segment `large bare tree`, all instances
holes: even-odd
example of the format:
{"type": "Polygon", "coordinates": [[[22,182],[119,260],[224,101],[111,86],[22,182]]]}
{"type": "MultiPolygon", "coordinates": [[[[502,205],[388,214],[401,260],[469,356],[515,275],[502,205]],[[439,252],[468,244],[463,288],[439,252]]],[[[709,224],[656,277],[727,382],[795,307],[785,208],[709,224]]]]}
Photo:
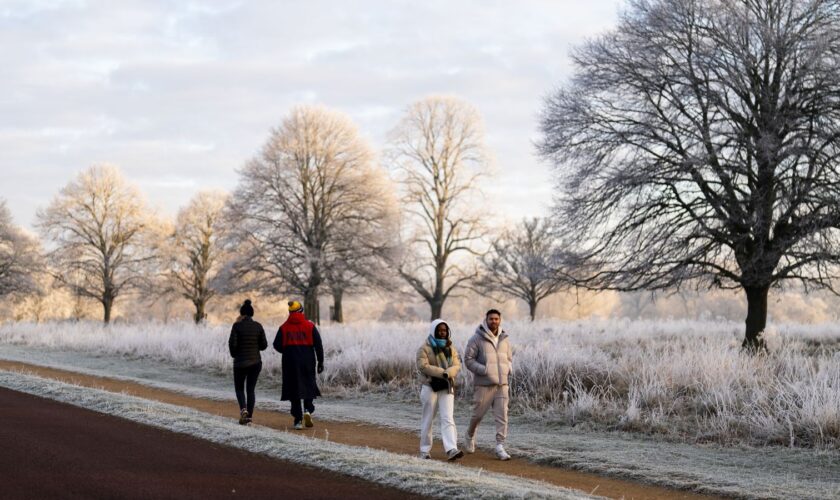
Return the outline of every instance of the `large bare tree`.
{"type": "Polygon", "coordinates": [[[192,198],[188,205],[179,211],[171,237],[170,262],[170,270],[169,275],[179,293],[193,304],[195,308],[194,320],[198,324],[207,318],[207,303],[218,293],[214,282],[223,263],[224,253],[221,241],[224,231],[222,216],[228,197],[227,193],[220,191],[201,191],[192,198]]]}
{"type": "Polygon", "coordinates": [[[232,235],[241,256],[236,260],[240,277],[250,275],[252,284],[269,293],[298,293],[303,295],[306,316],[317,322],[320,316],[318,302],[319,292],[327,279],[326,272],[335,256],[353,261],[352,245],[346,245],[338,252],[340,240],[377,222],[383,215],[380,209],[382,202],[379,191],[384,171],[375,164],[372,149],[349,118],[341,113],[318,106],[301,106],[293,109],[280,126],[272,131],[264,147],[240,172],[240,182],[231,199],[228,216],[234,226],[232,235]]]}
{"type": "Polygon", "coordinates": [[[478,289],[487,294],[499,293],[523,300],[529,306],[530,320],[534,320],[539,302],[570,284],[565,275],[558,267],[562,259],[561,250],[558,246],[558,240],[554,237],[552,224],[549,219],[532,218],[523,220],[521,224],[505,230],[497,237],[492,240],[490,249],[481,259],[481,277],[478,289]]]}
{"type": "Polygon", "coordinates": [[[764,347],[760,335],[766,324],[769,289],[791,279],[831,289],[840,255],[837,230],[840,222],[840,2],[833,0],[633,0],[616,29],[581,46],[573,55],[576,68],[574,79],[547,99],[542,125],[541,153],[553,161],[561,181],[558,212],[587,272],[584,283],[591,287],[627,290],[671,288],[689,282],[744,289],[748,304],[744,347],[755,350],[764,347]]]}
{"type": "Polygon", "coordinates": [[[146,282],[159,254],[159,226],[147,210],[138,189],[124,179],[117,168],[109,165],[96,165],[82,172],[58,193],[47,208],[37,212],[37,227],[45,238],[51,242],[52,248],[48,255],[56,278],[78,295],[97,300],[103,305],[103,321],[109,324],[115,300],[128,291],[139,288],[146,282]]]}
{"type": "Polygon", "coordinates": [[[11,215],[4,200],[0,200],[0,298],[12,295],[26,295],[39,292],[37,274],[42,271],[41,254],[38,241],[13,223],[11,215]]]}
{"type": "Polygon", "coordinates": [[[483,235],[481,221],[475,206],[479,179],[485,174],[488,163],[482,122],[478,111],[467,103],[452,97],[430,97],[411,104],[391,134],[389,154],[400,170],[408,218],[408,237],[407,248],[398,269],[401,276],[430,306],[432,319],[440,318],[446,300],[456,290],[467,285],[476,278],[476,271],[461,256],[476,255],[479,241],[483,235]]]}

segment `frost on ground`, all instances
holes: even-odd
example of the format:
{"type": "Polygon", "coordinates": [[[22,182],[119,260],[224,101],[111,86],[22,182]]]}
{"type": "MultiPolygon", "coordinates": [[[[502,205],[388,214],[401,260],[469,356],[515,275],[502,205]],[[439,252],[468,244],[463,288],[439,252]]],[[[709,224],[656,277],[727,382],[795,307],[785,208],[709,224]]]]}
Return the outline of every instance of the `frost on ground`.
{"type": "MultiPolygon", "coordinates": [[[[526,413],[512,416],[508,450],[518,457],[528,457],[539,462],[695,491],[752,498],[837,498],[840,494],[840,452],[829,450],[773,447],[722,447],[715,445],[691,445],[621,432],[599,432],[545,421],[526,413]]],[[[199,397],[231,401],[231,414],[236,415],[236,404],[232,393],[230,376],[176,366],[168,362],[10,345],[0,343],[0,358],[65,369],[95,375],[119,378],[199,397]]],[[[317,413],[326,419],[363,421],[392,428],[416,432],[419,420],[419,403],[415,394],[397,398],[390,394],[347,392],[342,397],[330,396],[316,401],[317,413]]],[[[272,409],[288,412],[288,402],[279,402],[279,392],[275,384],[261,380],[257,390],[258,410],[272,409]]],[[[460,396],[456,404],[456,421],[461,432],[467,427],[469,404],[460,396]]],[[[479,446],[491,447],[494,432],[489,419],[479,427],[478,438],[479,446]]]]}
{"type": "Polygon", "coordinates": [[[119,416],[136,422],[193,436],[216,443],[353,476],[403,490],[427,496],[443,498],[551,498],[562,499],[595,498],[578,492],[536,481],[500,474],[487,475],[478,470],[376,450],[364,449],[295,435],[257,426],[251,427],[241,426],[231,420],[206,414],[189,409],[125,395],[72,385],[14,372],[0,371],[0,386],[59,401],[95,411],[119,416]]]}
{"type": "MultiPolygon", "coordinates": [[[[773,445],[840,450],[840,335],[833,326],[779,325],[765,333],[772,354],[754,357],[742,354],[739,348],[743,327],[741,323],[685,320],[631,321],[618,319],[574,322],[547,321],[506,323],[513,344],[515,360],[512,383],[513,413],[534,415],[549,424],[574,426],[597,431],[622,430],[691,443],[715,442],[730,445],[773,445]]],[[[157,359],[176,366],[227,375],[231,364],[226,345],[229,327],[180,324],[103,325],[95,323],[58,323],[49,324],[8,324],[0,326],[0,343],[157,359]]],[[[415,350],[426,339],[425,323],[358,323],[322,326],[326,352],[326,369],[322,384],[332,392],[380,392],[411,399],[417,391],[414,363],[415,350]]],[[[279,356],[271,352],[265,358],[262,381],[272,383],[279,379],[279,356]]],[[[454,341],[462,350],[475,325],[454,324],[454,341]]],[[[460,396],[469,398],[470,375],[465,369],[459,378],[460,396]]]]}

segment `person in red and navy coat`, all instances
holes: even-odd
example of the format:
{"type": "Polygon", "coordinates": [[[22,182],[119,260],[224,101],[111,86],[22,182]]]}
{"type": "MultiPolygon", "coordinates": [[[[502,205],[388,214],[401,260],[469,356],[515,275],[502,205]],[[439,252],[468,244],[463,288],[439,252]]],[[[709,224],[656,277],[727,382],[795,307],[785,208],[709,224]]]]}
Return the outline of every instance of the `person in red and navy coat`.
{"type": "Polygon", "coordinates": [[[274,349],[282,354],[282,387],[281,400],[291,402],[291,413],[294,419],[294,428],[298,430],[313,426],[312,414],[315,410],[313,400],[320,395],[316,380],[316,374],[323,371],[324,356],[321,338],[316,325],[304,316],[301,303],[297,301],[289,301],[289,318],[279,328],[273,343],[274,349]]]}

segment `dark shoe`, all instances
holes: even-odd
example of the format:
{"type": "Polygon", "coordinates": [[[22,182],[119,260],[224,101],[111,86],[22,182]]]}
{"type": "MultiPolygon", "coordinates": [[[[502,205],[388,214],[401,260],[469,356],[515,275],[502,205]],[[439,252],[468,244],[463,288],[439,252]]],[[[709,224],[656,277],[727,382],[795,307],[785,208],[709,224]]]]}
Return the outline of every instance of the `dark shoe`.
{"type": "Polygon", "coordinates": [[[241,409],[240,417],[239,422],[240,425],[247,425],[250,421],[250,417],[248,413],[247,409],[241,409]]]}
{"type": "Polygon", "coordinates": [[[448,462],[449,461],[454,461],[459,459],[463,457],[464,456],[464,452],[456,448],[450,450],[446,452],[448,462]]]}

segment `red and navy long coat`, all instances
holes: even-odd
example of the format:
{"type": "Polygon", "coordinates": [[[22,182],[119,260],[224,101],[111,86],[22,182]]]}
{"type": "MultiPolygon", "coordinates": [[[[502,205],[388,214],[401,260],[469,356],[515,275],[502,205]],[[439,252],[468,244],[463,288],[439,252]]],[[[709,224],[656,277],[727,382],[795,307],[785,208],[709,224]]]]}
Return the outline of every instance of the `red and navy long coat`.
{"type": "Polygon", "coordinates": [[[324,358],[322,343],[319,332],[315,324],[305,318],[302,312],[290,313],[288,318],[279,329],[273,343],[273,348],[282,354],[282,387],[281,400],[287,401],[297,399],[313,399],[320,395],[316,380],[316,364],[323,364],[324,358]]]}

